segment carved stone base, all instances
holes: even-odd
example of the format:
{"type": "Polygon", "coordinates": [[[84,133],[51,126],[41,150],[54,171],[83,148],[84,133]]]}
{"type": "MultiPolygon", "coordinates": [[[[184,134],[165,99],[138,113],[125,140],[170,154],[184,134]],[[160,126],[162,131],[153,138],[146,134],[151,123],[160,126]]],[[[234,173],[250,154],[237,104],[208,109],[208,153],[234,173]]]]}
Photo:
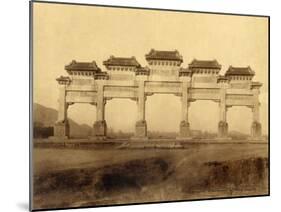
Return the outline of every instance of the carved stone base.
{"type": "Polygon", "coordinates": [[[142,121],[137,121],[135,127],[135,134],[133,138],[132,137],[133,141],[135,139],[147,139],[147,124],[145,120],[140,120],[142,121]]]}
{"type": "Polygon", "coordinates": [[[177,137],[182,138],[189,138],[190,136],[190,126],[189,122],[185,121],[181,121],[180,126],[179,136],[177,137]]]}
{"type": "Polygon", "coordinates": [[[227,138],[228,134],[228,123],[223,121],[220,121],[218,125],[218,138],[227,138]]]}
{"type": "Polygon", "coordinates": [[[66,121],[62,121],[55,123],[54,128],[54,136],[51,138],[60,138],[65,139],[69,137],[69,123],[67,119],[66,121]]]}
{"type": "Polygon", "coordinates": [[[96,121],[93,126],[93,132],[92,137],[101,138],[105,138],[107,134],[107,125],[105,120],[101,120],[103,121],[96,121]]]}
{"type": "Polygon", "coordinates": [[[253,122],[251,128],[251,137],[254,138],[260,138],[262,135],[262,130],[261,123],[257,122],[253,122]]]}

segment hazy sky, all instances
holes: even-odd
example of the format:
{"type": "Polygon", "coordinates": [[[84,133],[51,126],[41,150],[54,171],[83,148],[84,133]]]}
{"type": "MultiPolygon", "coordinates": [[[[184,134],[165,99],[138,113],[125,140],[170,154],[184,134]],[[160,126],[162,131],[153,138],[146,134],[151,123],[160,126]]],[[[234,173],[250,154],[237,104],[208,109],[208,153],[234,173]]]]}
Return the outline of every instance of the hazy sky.
{"type": "MultiPolygon", "coordinates": [[[[152,48],[159,50],[172,50],[177,49],[183,56],[184,61],[182,66],[186,67],[193,58],[202,59],[217,59],[222,66],[222,75],[229,65],[238,66],[250,66],[257,73],[253,80],[263,82],[260,96],[261,108],[261,122],[263,126],[263,132],[267,133],[268,118],[267,114],[268,106],[268,60],[267,56],[268,42],[267,22],[266,18],[204,14],[113,8],[34,3],[34,102],[53,108],[57,108],[58,88],[55,78],[61,75],[67,75],[64,66],[74,59],[78,61],[96,61],[99,66],[104,69],[102,62],[111,55],[127,57],[134,56],[143,66],[147,65],[144,56],[152,48]]],[[[148,97],[146,104],[146,116],[149,130],[178,131],[181,111],[180,98],[173,95],[154,95],[148,97]]],[[[106,104],[106,118],[108,126],[118,130],[133,131],[136,118],[136,102],[129,100],[113,99],[106,104]]],[[[202,128],[211,131],[217,131],[218,117],[218,104],[211,101],[199,101],[191,103],[190,111],[190,124],[193,129],[202,128]]],[[[227,113],[230,130],[238,130],[249,133],[252,116],[251,110],[246,107],[233,107],[227,113]]],[[[96,118],[95,107],[89,104],[75,104],[69,108],[69,117],[80,123],[92,125],[96,118]]]]}

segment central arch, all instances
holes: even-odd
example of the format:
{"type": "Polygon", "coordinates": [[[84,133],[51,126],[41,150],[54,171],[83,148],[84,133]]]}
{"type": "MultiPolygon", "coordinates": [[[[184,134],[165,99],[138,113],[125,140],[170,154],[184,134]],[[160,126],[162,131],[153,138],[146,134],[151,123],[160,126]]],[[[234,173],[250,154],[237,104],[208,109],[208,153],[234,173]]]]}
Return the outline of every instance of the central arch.
{"type": "Polygon", "coordinates": [[[218,103],[215,102],[210,100],[197,100],[195,101],[190,103],[189,114],[189,119],[191,131],[191,135],[194,137],[206,137],[208,138],[217,136],[218,125],[219,121],[219,107],[218,103]]]}
{"type": "Polygon", "coordinates": [[[151,96],[147,96],[146,105],[145,118],[146,116],[147,125],[148,137],[153,138],[169,137],[174,138],[178,135],[181,118],[181,102],[180,97],[176,96],[173,94],[154,94],[151,96]]]}

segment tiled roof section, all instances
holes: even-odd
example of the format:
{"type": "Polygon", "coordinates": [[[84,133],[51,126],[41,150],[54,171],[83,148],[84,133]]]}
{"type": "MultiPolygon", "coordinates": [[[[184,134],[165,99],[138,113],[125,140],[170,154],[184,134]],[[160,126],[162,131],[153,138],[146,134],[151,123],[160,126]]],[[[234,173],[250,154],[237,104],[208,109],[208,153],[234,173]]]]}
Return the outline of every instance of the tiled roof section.
{"type": "Polygon", "coordinates": [[[216,61],[218,60],[199,60],[195,59],[189,64],[189,68],[201,68],[216,69],[221,69],[221,65],[216,61]]]}
{"type": "Polygon", "coordinates": [[[149,75],[150,73],[150,71],[148,67],[141,67],[136,70],[136,75],[149,75]]]}
{"type": "Polygon", "coordinates": [[[96,73],[94,76],[94,79],[97,80],[108,80],[109,78],[108,74],[106,73],[108,72],[98,72],[100,73],[96,73]]]}
{"type": "Polygon", "coordinates": [[[257,87],[258,88],[262,86],[263,84],[259,82],[252,82],[251,86],[252,88],[257,87]]]}
{"type": "Polygon", "coordinates": [[[219,80],[228,80],[228,78],[226,76],[220,75],[216,78],[219,80]]]}
{"type": "Polygon", "coordinates": [[[245,67],[234,67],[230,66],[227,71],[226,70],[225,76],[237,75],[250,76],[254,76],[255,74],[255,72],[249,67],[251,66],[245,67]]]}
{"type": "Polygon", "coordinates": [[[56,78],[56,82],[57,80],[59,84],[69,84],[71,81],[70,77],[66,76],[61,76],[58,78],[56,78]]]}
{"type": "Polygon", "coordinates": [[[71,60],[73,61],[68,65],[65,66],[65,68],[67,71],[71,71],[75,70],[80,71],[89,71],[100,72],[100,68],[97,65],[95,61],[89,62],[76,62],[75,60],[71,60]]]}
{"type": "Polygon", "coordinates": [[[192,74],[191,70],[188,68],[180,68],[179,73],[180,78],[182,76],[191,76],[192,74]]]}
{"type": "Polygon", "coordinates": [[[149,53],[145,55],[146,60],[167,60],[178,61],[183,62],[183,58],[182,57],[177,50],[171,51],[162,51],[151,49],[149,53]]]}
{"type": "Polygon", "coordinates": [[[180,68],[179,72],[183,72],[190,73],[192,71],[188,68],[180,68]]]}
{"type": "Polygon", "coordinates": [[[61,76],[55,80],[60,81],[69,81],[70,79],[70,77],[66,76],[61,76]]]}
{"type": "Polygon", "coordinates": [[[128,66],[137,67],[141,67],[141,66],[138,62],[135,57],[128,57],[130,58],[122,57],[116,57],[112,56],[107,60],[102,63],[106,66],[128,66]]]}
{"type": "Polygon", "coordinates": [[[217,78],[217,82],[223,82],[228,81],[228,78],[225,76],[219,75],[217,78]]]}

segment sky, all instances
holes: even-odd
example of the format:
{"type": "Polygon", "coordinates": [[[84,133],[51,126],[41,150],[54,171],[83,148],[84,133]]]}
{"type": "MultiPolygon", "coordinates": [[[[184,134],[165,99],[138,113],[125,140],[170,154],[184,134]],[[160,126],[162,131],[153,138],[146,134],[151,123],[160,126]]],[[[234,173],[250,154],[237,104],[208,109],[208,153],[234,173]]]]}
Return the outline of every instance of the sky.
{"type": "MultiPolygon", "coordinates": [[[[111,55],[123,57],[135,56],[138,61],[143,66],[147,65],[144,55],[152,48],[159,50],[178,50],[183,57],[182,67],[186,67],[194,58],[203,60],[216,59],[223,66],[220,74],[224,74],[229,65],[236,66],[250,66],[257,73],[253,80],[263,83],[260,95],[261,106],[260,111],[261,121],[263,128],[263,133],[267,134],[268,122],[268,27],[267,18],[257,17],[178,12],[117,8],[40,3],[34,3],[33,14],[33,92],[34,102],[57,109],[58,85],[55,79],[62,75],[67,75],[64,66],[73,60],[87,62],[95,60],[100,68],[106,69],[101,63],[111,55]]],[[[160,131],[178,131],[180,122],[181,106],[179,96],[158,94],[148,97],[146,103],[146,118],[149,130],[160,131]]],[[[108,126],[114,130],[133,131],[136,120],[136,102],[124,99],[114,99],[107,102],[105,110],[105,116],[108,126]]],[[[199,129],[216,132],[218,121],[218,103],[210,101],[197,101],[191,103],[189,111],[189,121],[192,129],[199,129]]],[[[246,107],[233,107],[228,110],[227,117],[230,130],[234,130],[249,133],[252,119],[252,114],[250,109],[246,107]]],[[[73,104],[68,111],[68,116],[77,122],[92,125],[96,119],[95,106],[88,104],[73,104]]]]}

